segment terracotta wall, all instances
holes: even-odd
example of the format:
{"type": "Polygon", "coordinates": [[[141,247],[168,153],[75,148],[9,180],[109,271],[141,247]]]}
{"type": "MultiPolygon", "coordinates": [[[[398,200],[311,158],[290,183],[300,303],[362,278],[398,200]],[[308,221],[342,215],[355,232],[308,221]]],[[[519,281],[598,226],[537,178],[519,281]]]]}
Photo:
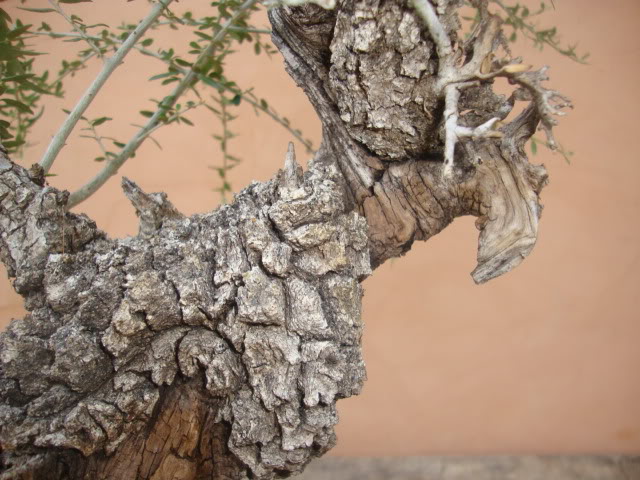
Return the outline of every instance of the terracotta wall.
{"type": "MultiPolygon", "coordinates": [[[[638,129],[640,49],[637,34],[640,6],[638,0],[555,0],[556,8],[542,21],[559,27],[566,41],[579,41],[581,49],[591,52],[591,66],[579,66],[550,51],[538,52],[524,43],[516,48],[534,65],[551,64],[552,85],[575,99],[576,110],[563,120],[557,135],[575,154],[571,165],[543,151],[533,161],[546,163],[552,182],[544,191],[544,212],[538,245],[529,259],[515,271],[484,286],[475,286],[468,274],[475,266],[476,232],[471,218],[461,219],[427,244],[417,244],[406,257],[389,262],[365,282],[364,316],[366,321],[364,343],[369,379],[361,396],[340,402],[339,445],[333,453],[347,455],[526,452],[640,452],[640,275],[639,208],[640,136],[638,129]]],[[[164,128],[155,135],[163,150],[148,142],[120,171],[149,191],[165,190],[178,208],[186,213],[209,211],[218,204],[216,175],[208,167],[221,157],[209,135],[220,128],[212,117],[200,112],[191,116],[197,127],[164,128]]],[[[163,70],[153,59],[132,55],[116,73],[108,89],[101,91],[88,116],[107,114],[115,119],[104,132],[125,140],[136,130],[129,124],[143,121],[136,111],[149,107],[148,96],[162,97],[166,91],[145,79],[163,70]]],[[[249,49],[230,59],[230,71],[241,86],[255,85],[256,91],[317,141],[320,127],[309,105],[284,72],[280,58],[255,57],[249,49]]],[[[247,105],[238,107],[243,120],[234,127],[241,135],[229,145],[244,161],[231,175],[234,187],[269,178],[282,163],[289,134],[264,116],[255,117],[247,105]]],[[[78,209],[94,218],[100,227],[115,237],[136,233],[134,212],[119,189],[119,176],[78,209]]],[[[98,154],[93,142],[73,137],[54,166],[53,186],[76,189],[101,167],[90,160],[98,154]]],[[[38,159],[64,115],[98,68],[94,66],[69,82],[67,100],[52,102],[33,135],[35,143],[21,162],[27,165],[38,159]]],[[[67,7],[89,21],[112,24],[139,18],[148,7],[145,1],[105,0],[67,7]]],[[[0,319],[21,316],[20,301],[4,279],[0,283],[0,319]]],[[[54,66],[69,44],[55,43],[56,52],[40,60],[54,66]]],[[[209,2],[190,0],[178,5],[204,11],[209,2]]],[[[12,0],[2,4],[14,14],[18,1],[12,0]]]]}

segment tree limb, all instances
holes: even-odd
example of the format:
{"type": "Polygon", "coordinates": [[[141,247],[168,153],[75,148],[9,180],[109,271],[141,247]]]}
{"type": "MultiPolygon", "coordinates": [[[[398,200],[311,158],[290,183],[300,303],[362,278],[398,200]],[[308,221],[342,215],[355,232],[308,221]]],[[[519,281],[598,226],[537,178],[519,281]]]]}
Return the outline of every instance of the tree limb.
{"type": "Polygon", "coordinates": [[[124,58],[130,51],[138,40],[144,35],[147,30],[173,0],[158,0],[158,3],[153,6],[149,14],[138,25],[112,57],[105,61],[103,68],[73,109],[51,141],[40,163],[45,172],[48,173],[56,158],[59,153],[64,146],[67,139],[77,123],[111,75],[122,62],[124,58]]]}

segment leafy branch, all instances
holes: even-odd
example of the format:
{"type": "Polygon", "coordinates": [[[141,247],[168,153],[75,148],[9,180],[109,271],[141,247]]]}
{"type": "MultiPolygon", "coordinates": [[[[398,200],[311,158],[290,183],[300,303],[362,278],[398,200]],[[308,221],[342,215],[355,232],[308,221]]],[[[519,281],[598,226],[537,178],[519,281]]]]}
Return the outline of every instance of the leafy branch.
{"type": "Polygon", "coordinates": [[[232,14],[211,39],[208,45],[200,53],[196,61],[192,64],[185,63],[190,68],[169,96],[165,97],[158,105],[158,109],[151,116],[146,124],[133,137],[124,147],[116,158],[108,162],[106,166],[91,180],[70,195],[68,203],[69,209],[78,204],[97,191],[136,151],[143,142],[166,118],[166,114],[184,93],[196,83],[202,71],[210,70],[214,51],[227,32],[230,26],[242,15],[248,10],[253,7],[257,0],[246,0],[243,4],[232,14]]]}
{"type": "Polygon", "coordinates": [[[74,108],[53,138],[40,163],[46,174],[49,171],[58,154],[64,146],[67,139],[77,123],[105,83],[119,65],[137,42],[162,13],[165,7],[174,0],[160,0],[152,8],[147,17],[143,19],[135,30],[128,37],[112,57],[106,60],[103,68],[74,108]]]}
{"type": "Polygon", "coordinates": [[[103,170],[69,198],[69,207],[76,205],[99,189],[138,148],[148,138],[160,146],[152,135],[160,127],[173,123],[193,124],[184,114],[204,105],[216,115],[222,124],[222,134],[212,136],[219,143],[223,158],[222,166],[213,167],[220,177],[222,186],[215,189],[224,197],[232,190],[226,173],[241,161],[228,151],[228,142],[236,135],[228,129],[231,122],[237,117],[230,112],[244,100],[258,114],[263,113],[287,130],[312,153],[313,145],[286,117],[279,114],[266,100],[256,96],[252,88],[243,89],[225,77],[224,58],[233,52],[234,45],[245,41],[252,42],[255,53],[270,55],[276,51],[265,36],[271,33],[270,29],[253,26],[248,23],[249,13],[257,9],[258,0],[226,0],[210,2],[215,14],[198,18],[188,11],[179,16],[169,9],[172,0],[156,0],[151,12],[138,24],[125,24],[113,30],[103,24],[91,25],[62,8],[62,4],[88,2],[93,0],[48,0],[51,8],[16,8],[33,13],[61,15],[71,27],[69,32],[57,32],[44,21],[38,26],[22,24],[18,19],[13,26],[9,16],[0,8],[0,72],[4,85],[0,102],[0,126],[0,141],[13,152],[22,151],[31,128],[44,112],[42,97],[48,95],[63,97],[63,81],[85,68],[89,61],[98,57],[104,61],[100,73],[73,108],[49,145],[41,161],[42,169],[48,173],[71,133],[80,122],[84,123],[80,137],[94,140],[101,152],[93,160],[104,163],[103,170]],[[155,108],[139,112],[148,120],[142,125],[134,125],[140,130],[126,143],[99,133],[101,126],[112,119],[106,116],[90,119],[85,117],[86,111],[111,74],[132,49],[161,60],[168,69],[150,80],[160,80],[163,85],[176,84],[170,94],[155,102],[155,108]],[[27,49],[25,42],[38,37],[46,37],[67,42],[87,44],[74,53],[75,58],[63,60],[58,75],[50,75],[48,71],[37,75],[33,69],[33,57],[41,53],[27,49]],[[173,48],[150,50],[154,40],[149,33],[164,27],[172,29],[191,28],[195,34],[188,53],[196,58],[193,62],[176,54],[173,48]],[[195,101],[180,101],[190,91],[199,98],[195,101]],[[217,94],[205,97],[200,95],[208,88],[216,89],[217,94]],[[11,52],[11,62],[4,62],[11,52]]]}
{"type": "Polygon", "coordinates": [[[222,133],[219,135],[214,133],[213,138],[220,143],[220,147],[223,157],[221,166],[215,166],[209,167],[217,172],[221,180],[221,186],[215,189],[221,196],[223,201],[227,202],[227,194],[231,193],[232,189],[227,177],[228,172],[240,163],[240,159],[229,153],[228,148],[228,142],[237,135],[229,129],[229,123],[238,117],[230,114],[227,107],[234,102],[234,99],[228,99],[221,92],[217,97],[211,97],[217,104],[217,108],[213,106],[205,105],[221,121],[222,133]]]}
{"type": "Polygon", "coordinates": [[[544,28],[538,27],[532,19],[542,14],[548,10],[547,4],[542,1],[538,10],[532,11],[526,6],[517,3],[511,6],[507,5],[501,0],[490,0],[494,3],[499,6],[506,15],[503,19],[504,25],[511,27],[512,32],[509,37],[509,41],[513,42],[517,40],[518,33],[522,33],[524,37],[533,42],[534,46],[540,49],[547,45],[559,53],[581,64],[587,64],[589,53],[577,54],[577,44],[564,46],[560,40],[556,27],[544,28]]]}
{"type": "MultiPolygon", "coordinates": [[[[49,0],[49,4],[51,4],[54,10],[67,21],[76,33],[84,40],[85,40],[97,56],[101,58],[103,57],[103,53],[93,41],[93,40],[88,37],[87,32],[87,28],[77,16],[69,16],[60,5],[60,2],[55,0],[49,0]]],[[[40,9],[41,14],[43,9],[40,9]]]]}

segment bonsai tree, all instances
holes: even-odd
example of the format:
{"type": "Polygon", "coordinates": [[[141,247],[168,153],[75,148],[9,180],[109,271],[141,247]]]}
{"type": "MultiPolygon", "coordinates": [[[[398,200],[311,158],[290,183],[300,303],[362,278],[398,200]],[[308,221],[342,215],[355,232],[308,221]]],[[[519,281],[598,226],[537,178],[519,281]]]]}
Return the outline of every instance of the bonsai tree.
{"type": "MultiPolygon", "coordinates": [[[[27,314],[0,334],[1,478],[81,478],[182,479],[281,478],[296,473],[335,444],[336,400],[358,394],[366,377],[361,351],[361,281],[386,262],[441,231],[458,216],[473,215],[480,233],[474,281],[483,283],[516,267],[535,246],[541,209],[538,197],[547,180],[545,168],[529,163],[524,145],[540,129],[549,148],[558,149],[552,129],[570,100],[546,86],[547,68],[534,69],[510,52],[509,36],[520,33],[582,62],[573,49],[561,48],[553,30],[540,30],[529,20],[536,12],[496,0],[316,0],[284,0],[269,9],[272,39],[285,60],[287,71],[308,96],[322,123],[322,142],[305,172],[299,165],[292,145],[271,181],[250,184],[230,202],[209,213],[185,217],[163,193],[147,193],[125,177],[121,185],[141,221],[137,237],[110,239],[89,217],[71,210],[111,178],[159,126],[189,121],[186,112],[202,106],[227,122],[229,106],[245,101],[305,139],[267,103],[225,77],[224,60],[233,42],[253,41],[257,52],[270,49],[262,30],[248,24],[256,0],[213,2],[209,18],[173,14],[170,0],[152,2],[147,17],[116,32],[85,24],[62,7],[82,0],[50,0],[51,8],[29,9],[45,15],[62,14],[74,29],[71,33],[54,32],[45,22],[39,27],[13,22],[2,12],[3,91],[0,130],[4,145],[0,159],[0,252],[16,291],[24,297],[27,314]],[[107,117],[87,119],[84,111],[132,48],[163,61],[167,71],[153,78],[173,87],[128,143],[97,134],[107,117]],[[104,58],[104,67],[62,125],[40,162],[26,169],[11,161],[8,154],[22,149],[43,97],[63,94],[62,81],[93,58],[104,58]],[[48,186],[47,177],[67,138],[80,121],[102,149],[103,171],[73,193],[48,186]],[[87,42],[78,59],[64,63],[58,78],[37,73],[27,43],[29,34],[87,42]],[[191,26],[197,34],[187,60],[168,48],[154,49],[147,31],[179,24],[191,26]],[[512,86],[509,95],[495,93],[495,81],[502,77],[512,86]],[[184,99],[205,89],[216,94],[212,100],[184,99]],[[460,8],[472,15],[463,25],[460,8]]],[[[226,153],[226,136],[219,137],[227,161],[237,161],[226,153]]],[[[229,163],[218,171],[223,178],[229,163]]]]}

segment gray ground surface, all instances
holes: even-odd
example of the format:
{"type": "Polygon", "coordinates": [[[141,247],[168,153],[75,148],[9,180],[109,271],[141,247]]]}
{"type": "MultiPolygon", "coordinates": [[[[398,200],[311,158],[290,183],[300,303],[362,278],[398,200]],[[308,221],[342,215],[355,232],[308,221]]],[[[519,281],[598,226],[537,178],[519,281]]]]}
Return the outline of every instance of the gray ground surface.
{"type": "Polygon", "coordinates": [[[640,456],[479,456],[475,457],[446,456],[442,457],[405,457],[371,458],[326,457],[312,463],[300,478],[304,480],[354,480],[358,479],[377,480],[640,480],[640,456]]]}

